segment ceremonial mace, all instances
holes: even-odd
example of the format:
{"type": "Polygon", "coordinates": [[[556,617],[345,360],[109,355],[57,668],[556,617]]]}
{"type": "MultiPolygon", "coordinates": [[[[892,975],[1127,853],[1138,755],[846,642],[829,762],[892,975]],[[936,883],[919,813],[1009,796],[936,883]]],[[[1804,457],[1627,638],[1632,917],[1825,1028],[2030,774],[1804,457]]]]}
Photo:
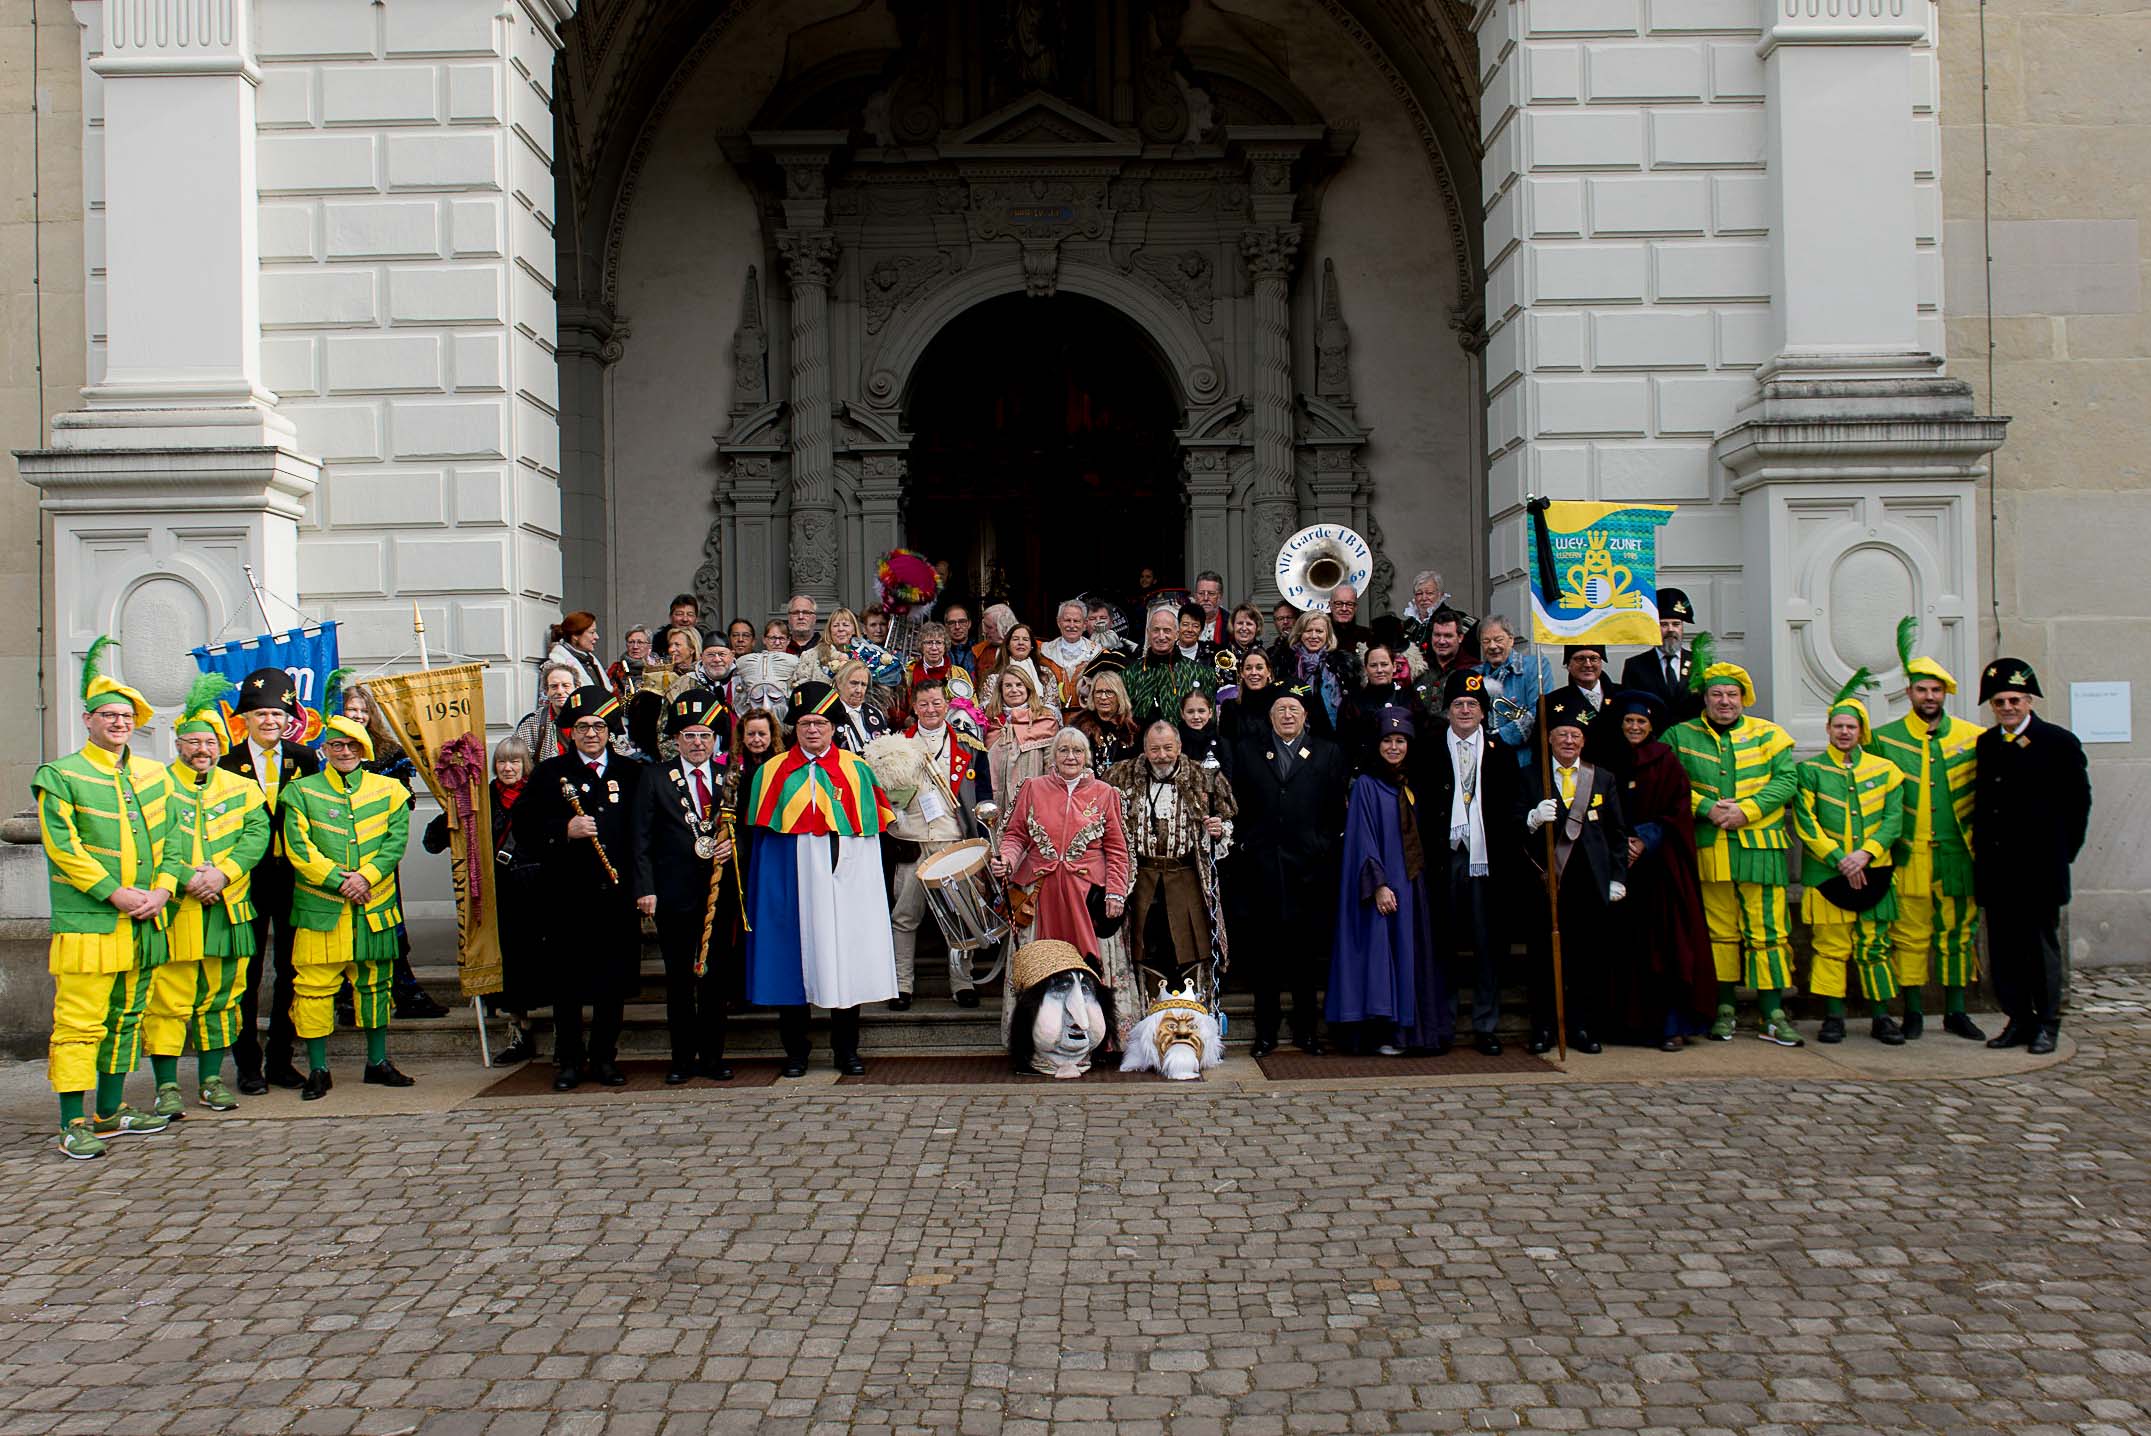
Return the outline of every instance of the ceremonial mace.
{"type": "MultiPolygon", "coordinates": [[[[737,870],[738,856],[735,841],[735,818],[728,806],[720,814],[721,840],[731,852],[727,858],[713,864],[700,941],[692,971],[698,979],[706,974],[707,953],[713,931],[715,914],[718,908],[723,874],[729,865],[737,870]]],[[[746,915],[742,872],[739,897],[743,930],[752,931],[746,915]]]]}
{"type": "MultiPolygon", "coordinates": [[[[587,840],[591,842],[611,884],[616,887],[619,883],[618,873],[597,836],[593,834],[587,840]]],[[[578,798],[573,781],[563,777],[560,781],[561,790],[575,817],[588,817],[578,798]]]]}

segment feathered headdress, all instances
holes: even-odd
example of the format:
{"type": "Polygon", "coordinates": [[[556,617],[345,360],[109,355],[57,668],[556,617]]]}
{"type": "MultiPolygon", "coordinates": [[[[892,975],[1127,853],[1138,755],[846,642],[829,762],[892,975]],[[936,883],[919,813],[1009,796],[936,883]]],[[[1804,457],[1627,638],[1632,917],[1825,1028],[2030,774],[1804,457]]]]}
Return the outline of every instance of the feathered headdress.
{"type": "Polygon", "coordinates": [[[218,738],[220,752],[229,749],[229,738],[219,711],[221,696],[233,687],[230,678],[220,673],[206,672],[198,675],[184,698],[174,730],[175,736],[196,732],[214,733],[218,738]]]}
{"type": "Polygon", "coordinates": [[[103,705],[110,696],[124,699],[132,706],[136,727],[146,726],[154,716],[152,708],[138,691],[102,673],[102,658],[108,649],[118,645],[109,635],[100,635],[90,645],[82,662],[81,689],[85,714],[103,705]]]}
{"type": "Polygon", "coordinates": [[[1706,631],[1696,635],[1691,647],[1689,682],[1692,691],[1699,693],[1719,684],[1735,684],[1741,691],[1744,706],[1752,707],[1758,699],[1750,676],[1741,665],[1716,660],[1714,640],[1706,631]]]}
{"type": "Polygon", "coordinates": [[[1715,643],[1713,635],[1706,631],[1699,631],[1692,637],[1688,677],[1688,685],[1691,691],[1700,693],[1705,686],[1704,677],[1707,669],[1715,663],[1715,643]]]}
{"type": "Polygon", "coordinates": [[[1852,714],[1858,722],[1860,744],[1864,746],[1871,737],[1870,715],[1860,696],[1864,690],[1880,688],[1880,684],[1864,665],[1855,670],[1833,699],[1827,711],[1827,717],[1833,717],[1842,712],[1852,714]]]}
{"type": "Polygon", "coordinates": [[[332,733],[358,742],[366,760],[371,762],[375,755],[373,740],[367,726],[349,718],[344,712],[346,685],[351,669],[339,668],[328,674],[321,697],[321,711],[324,716],[324,737],[332,733]]]}
{"type": "Polygon", "coordinates": [[[1896,633],[1896,646],[1908,684],[1920,678],[1926,678],[1941,682],[1948,694],[1955,695],[1958,686],[1953,676],[1933,659],[1916,655],[1915,650],[1920,625],[1918,617],[1909,615],[1899,621],[1896,633]]]}

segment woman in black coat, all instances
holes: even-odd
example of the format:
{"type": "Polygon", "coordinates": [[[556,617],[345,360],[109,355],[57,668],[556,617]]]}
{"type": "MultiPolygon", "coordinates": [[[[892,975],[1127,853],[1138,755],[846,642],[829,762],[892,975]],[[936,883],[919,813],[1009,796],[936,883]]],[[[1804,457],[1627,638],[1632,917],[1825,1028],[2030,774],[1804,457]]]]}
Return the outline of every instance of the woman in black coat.
{"type": "MultiPolygon", "coordinates": [[[[494,749],[488,794],[494,851],[488,898],[493,907],[502,961],[502,990],[486,999],[488,1011],[509,1016],[517,1032],[513,1042],[493,1057],[497,1064],[524,1063],[538,1055],[528,1013],[549,1003],[550,984],[544,972],[544,924],[538,920],[539,892],[536,864],[518,859],[512,818],[515,805],[523,795],[532,764],[529,749],[522,740],[512,737],[502,740],[494,749]]],[[[446,812],[430,821],[421,842],[428,853],[447,852],[451,842],[446,812]]]]}

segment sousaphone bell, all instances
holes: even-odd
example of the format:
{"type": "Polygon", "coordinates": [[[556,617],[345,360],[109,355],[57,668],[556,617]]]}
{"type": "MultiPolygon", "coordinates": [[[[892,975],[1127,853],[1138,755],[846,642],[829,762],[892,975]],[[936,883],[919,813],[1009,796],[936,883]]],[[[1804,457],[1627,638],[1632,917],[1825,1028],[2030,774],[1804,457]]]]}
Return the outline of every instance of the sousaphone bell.
{"type": "Polygon", "coordinates": [[[1347,583],[1363,594],[1373,569],[1372,548],[1358,532],[1342,525],[1320,524],[1301,529],[1280,548],[1274,569],[1280,597],[1305,612],[1328,612],[1333,591],[1347,583]]]}

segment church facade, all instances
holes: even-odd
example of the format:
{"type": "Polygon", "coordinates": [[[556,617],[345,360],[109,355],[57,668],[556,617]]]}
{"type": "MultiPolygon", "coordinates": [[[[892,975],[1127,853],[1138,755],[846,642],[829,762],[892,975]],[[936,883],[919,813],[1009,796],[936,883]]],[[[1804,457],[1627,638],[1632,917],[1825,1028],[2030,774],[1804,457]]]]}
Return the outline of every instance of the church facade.
{"type": "Polygon", "coordinates": [[[38,578],[49,738],[66,735],[62,678],[96,632],[121,635],[125,676],[165,703],[185,687],[190,645],[259,630],[256,596],[341,623],[346,658],[364,668],[407,650],[414,604],[438,650],[492,661],[487,710],[498,727],[525,709],[545,627],[565,607],[597,611],[607,646],[689,588],[719,617],[770,618],[793,591],[859,608],[880,553],[905,541],[955,561],[964,587],[1007,589],[1030,618],[1073,590],[1216,568],[1233,597],[1265,595],[1282,540],[1315,521],[1350,525],[1374,547],[1373,607],[1398,607],[1423,568],[1478,610],[1519,611],[1528,495],[1678,503],[1662,559],[1783,723],[1818,743],[1823,703],[1856,665],[1889,671],[1896,618],[1918,613],[1925,647],[1962,676],[2011,631],[1998,603],[1989,462],[2008,430],[1966,376],[1944,156],[1951,16],[1913,0],[919,0],[86,0],[40,6],[38,73],[81,105],[51,113],[42,142],[80,147],[79,252],[39,251],[81,294],[74,382],[40,359],[40,424],[9,435],[38,520],[4,541],[38,578]]]}

